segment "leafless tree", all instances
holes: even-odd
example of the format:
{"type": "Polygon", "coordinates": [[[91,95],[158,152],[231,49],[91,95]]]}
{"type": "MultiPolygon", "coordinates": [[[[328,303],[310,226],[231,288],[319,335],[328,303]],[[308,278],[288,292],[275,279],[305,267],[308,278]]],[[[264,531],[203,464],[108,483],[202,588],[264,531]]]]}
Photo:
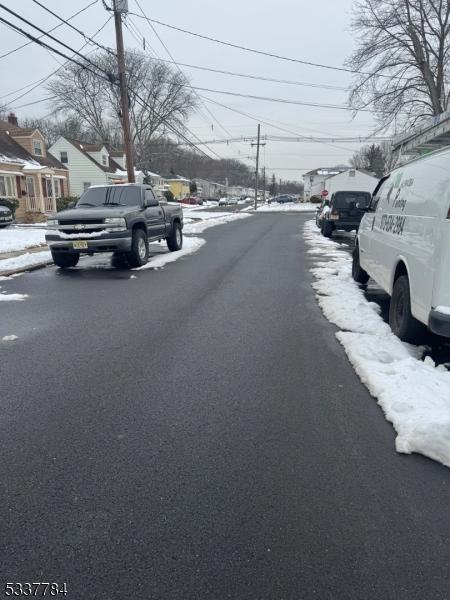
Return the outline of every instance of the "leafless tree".
{"type": "Polygon", "coordinates": [[[357,48],[346,64],[359,73],[349,97],[350,106],[356,110],[369,107],[373,108],[380,126],[385,128],[395,122],[402,127],[413,126],[423,118],[440,114],[448,108],[449,98],[448,76],[449,66],[450,0],[356,0],[353,12],[352,30],[356,34],[357,48]]]}
{"type": "MultiPolygon", "coordinates": [[[[129,89],[129,103],[132,139],[136,156],[136,164],[141,168],[148,168],[147,151],[150,141],[164,135],[174,127],[178,130],[183,130],[186,119],[196,107],[195,97],[189,87],[186,78],[166,64],[151,58],[139,51],[130,51],[125,54],[129,89]]],[[[108,141],[113,146],[121,137],[121,111],[119,89],[115,83],[110,84],[90,71],[72,63],[59,72],[47,87],[56,98],[54,107],[60,113],[80,119],[86,127],[92,129],[100,140],[108,141]]],[[[100,52],[90,57],[103,71],[112,74],[112,80],[117,71],[116,58],[107,52],[100,52]]]]}

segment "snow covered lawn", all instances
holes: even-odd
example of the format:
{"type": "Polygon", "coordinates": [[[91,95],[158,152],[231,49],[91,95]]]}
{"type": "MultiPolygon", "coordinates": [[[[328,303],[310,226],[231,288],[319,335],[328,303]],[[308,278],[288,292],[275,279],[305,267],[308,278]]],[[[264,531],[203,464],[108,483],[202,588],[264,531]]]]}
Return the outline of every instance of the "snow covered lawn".
{"type": "Polygon", "coordinates": [[[401,342],[382,319],[379,306],[366,300],[363,291],[351,278],[351,256],[335,242],[320,235],[314,221],[308,221],[304,228],[304,239],[311,248],[307,253],[317,261],[311,271],[315,279],[313,286],[317,293],[318,302],[325,316],[342,330],[336,334],[356,372],[383,410],[387,420],[392,423],[397,433],[396,450],[401,453],[420,453],[450,467],[450,372],[443,366],[436,366],[430,357],[420,360],[424,349],[401,342]]]}
{"type": "Polygon", "coordinates": [[[22,228],[9,227],[0,229],[0,253],[18,251],[41,245],[45,245],[45,229],[36,227],[22,228]]]}

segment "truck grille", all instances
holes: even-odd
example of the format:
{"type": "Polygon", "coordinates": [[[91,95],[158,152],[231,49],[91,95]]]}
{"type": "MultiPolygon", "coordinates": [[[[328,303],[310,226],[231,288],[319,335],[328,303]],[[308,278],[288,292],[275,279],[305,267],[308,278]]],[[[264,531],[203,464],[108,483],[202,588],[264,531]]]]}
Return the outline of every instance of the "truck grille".
{"type": "Polygon", "coordinates": [[[97,218],[98,219],[85,219],[67,220],[65,219],[60,221],[60,224],[62,228],[66,225],[74,225],[79,224],[88,225],[86,224],[93,225],[100,225],[104,223],[101,219],[97,218]]]}

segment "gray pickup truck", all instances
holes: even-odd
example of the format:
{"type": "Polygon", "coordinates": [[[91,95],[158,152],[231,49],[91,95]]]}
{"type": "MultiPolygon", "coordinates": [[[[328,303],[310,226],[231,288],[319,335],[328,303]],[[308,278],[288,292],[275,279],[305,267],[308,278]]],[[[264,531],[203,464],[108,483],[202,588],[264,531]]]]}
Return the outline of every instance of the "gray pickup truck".
{"type": "Polygon", "coordinates": [[[87,189],[74,207],[60,212],[48,220],[48,230],[46,234],[46,241],[50,248],[54,263],[61,268],[74,267],[78,262],[80,255],[107,252],[113,252],[113,264],[119,266],[126,263],[131,267],[143,266],[147,262],[149,254],[148,242],[165,239],[170,252],[182,249],[183,212],[181,206],[159,202],[150,186],[137,184],[122,184],[106,186],[93,186],[87,189]]]}

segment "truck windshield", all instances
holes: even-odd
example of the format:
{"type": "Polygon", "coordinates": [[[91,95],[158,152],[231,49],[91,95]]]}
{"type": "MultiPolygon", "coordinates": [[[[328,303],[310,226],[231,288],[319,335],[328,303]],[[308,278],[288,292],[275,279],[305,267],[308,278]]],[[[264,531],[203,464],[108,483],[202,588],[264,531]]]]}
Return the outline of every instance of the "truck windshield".
{"type": "Polygon", "coordinates": [[[371,198],[371,194],[367,192],[339,192],[334,195],[333,203],[334,207],[340,209],[351,208],[355,208],[358,203],[359,208],[368,208],[371,198]]]}
{"type": "Polygon", "coordinates": [[[141,195],[140,188],[131,186],[115,185],[117,186],[101,187],[94,187],[90,188],[81,196],[77,206],[85,205],[92,206],[112,205],[129,206],[138,206],[141,202],[141,195]]]}

